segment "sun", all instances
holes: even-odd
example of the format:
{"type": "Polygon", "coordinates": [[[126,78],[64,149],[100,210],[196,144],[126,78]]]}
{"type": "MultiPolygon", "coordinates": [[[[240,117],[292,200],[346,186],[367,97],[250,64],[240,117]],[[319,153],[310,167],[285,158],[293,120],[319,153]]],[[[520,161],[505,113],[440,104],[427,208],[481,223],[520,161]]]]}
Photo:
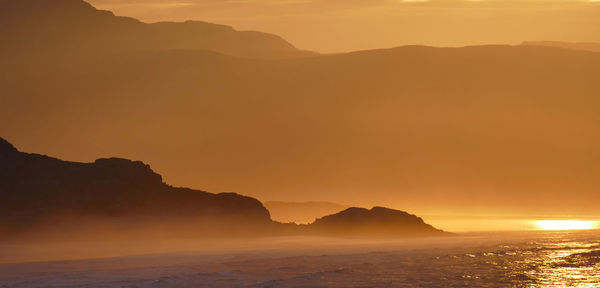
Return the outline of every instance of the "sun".
{"type": "Polygon", "coordinates": [[[593,229],[597,228],[598,221],[570,220],[541,220],[536,222],[536,224],[540,230],[580,230],[593,229]]]}

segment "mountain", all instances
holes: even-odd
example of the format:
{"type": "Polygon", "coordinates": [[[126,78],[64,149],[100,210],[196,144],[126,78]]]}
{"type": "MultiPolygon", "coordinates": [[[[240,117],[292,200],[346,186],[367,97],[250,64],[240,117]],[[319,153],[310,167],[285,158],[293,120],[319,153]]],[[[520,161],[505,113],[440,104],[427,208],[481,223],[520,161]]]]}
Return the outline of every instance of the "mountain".
{"type": "Polygon", "coordinates": [[[241,57],[272,59],[312,55],[313,53],[298,50],[289,43],[276,35],[252,31],[237,31],[228,26],[195,21],[180,23],[166,22],[147,24],[132,18],[115,16],[112,12],[100,10],[81,0],[0,0],[0,34],[4,42],[0,52],[17,57],[36,57],[40,54],[45,55],[58,55],[76,57],[106,53],[120,53],[124,51],[155,50],[208,50],[241,57]]]}
{"type": "Polygon", "coordinates": [[[410,202],[405,205],[419,207],[425,201],[441,201],[444,191],[457,191],[457,198],[444,200],[444,204],[459,208],[468,203],[474,207],[492,200],[501,205],[515,205],[514,198],[535,208],[531,213],[551,213],[542,209],[556,204],[583,214],[600,180],[591,172],[600,170],[598,158],[600,137],[594,128],[599,126],[600,90],[596,77],[600,72],[600,53],[532,46],[483,46],[456,48],[408,47],[273,61],[237,58],[208,51],[178,51],[123,54],[67,65],[36,66],[32,69],[0,67],[0,116],[0,129],[6,136],[43,153],[86,162],[95,155],[129,155],[164,167],[165,177],[182,186],[196,186],[219,191],[243,191],[256,197],[274,199],[282,190],[316,200],[324,190],[342,200],[346,197],[365,202],[374,197],[410,202]],[[566,206],[542,195],[547,191],[577,191],[581,199],[566,206]],[[481,189],[495,190],[485,199],[467,196],[481,189]]]}
{"type": "Polygon", "coordinates": [[[543,196],[544,191],[577,190],[583,201],[569,204],[565,209],[585,210],[600,182],[593,171],[599,171],[598,151],[600,136],[594,128],[599,126],[600,90],[596,76],[600,74],[600,53],[532,46],[481,46],[458,48],[408,47],[273,61],[238,58],[207,51],[177,51],[122,54],[69,64],[37,66],[33,69],[0,67],[0,116],[0,131],[34,151],[87,162],[95,155],[125,155],[155,163],[165,170],[164,176],[180,186],[195,186],[217,191],[242,191],[259,198],[277,198],[281,191],[318,200],[324,190],[343,201],[346,197],[366,202],[372,197],[408,202],[406,206],[422,208],[423,202],[432,201],[459,208],[468,203],[474,207],[491,200],[501,205],[515,205],[514,198],[537,207],[531,213],[544,214],[553,200],[543,196]],[[485,199],[467,196],[481,189],[495,190],[485,199]],[[441,197],[445,191],[455,191],[458,196],[452,199],[441,197]]]}
{"type": "MultiPolygon", "coordinates": [[[[207,50],[133,50],[124,48],[90,57],[88,49],[70,54],[34,54],[36,59],[0,52],[0,132],[26,150],[82,162],[91,162],[99,155],[111,155],[144,160],[161,169],[163,177],[178,186],[203,187],[209,191],[240,191],[261,199],[280,199],[287,195],[301,195],[309,199],[337,199],[342,203],[370,203],[374,201],[397,203],[422,211],[432,207],[445,207],[451,211],[479,214],[478,208],[494,202],[500,211],[483,211],[500,215],[510,210],[539,215],[554,214],[557,210],[574,215],[595,215],[594,195],[600,188],[600,134],[596,132],[600,124],[600,82],[600,53],[535,46],[490,45],[453,48],[411,46],[339,54],[269,60],[237,57],[207,50]],[[560,196],[565,190],[578,197],[546,197],[550,192],[560,196]]],[[[25,41],[18,50],[41,50],[45,46],[25,41]]],[[[91,19],[81,22],[99,23],[98,33],[111,30],[110,25],[91,19]]]]}
{"type": "Polygon", "coordinates": [[[314,222],[316,218],[318,218],[338,212],[349,208],[349,206],[336,203],[315,201],[303,202],[270,201],[262,203],[269,211],[273,220],[285,223],[293,222],[299,224],[305,224],[314,222]]]}
{"type": "Polygon", "coordinates": [[[568,49],[587,51],[596,52],[600,52],[600,43],[588,42],[580,42],[574,43],[570,42],[550,41],[526,41],[521,44],[527,46],[539,46],[552,47],[568,49]]]}
{"type": "Polygon", "coordinates": [[[357,232],[373,231],[373,236],[390,235],[412,235],[416,231],[433,236],[437,230],[432,230],[418,218],[400,211],[385,209],[393,217],[382,217],[381,208],[374,208],[369,212],[347,218],[351,223],[343,220],[349,212],[362,209],[352,208],[340,213],[322,218],[309,225],[284,224],[272,221],[268,210],[256,199],[232,193],[214,194],[202,191],[169,186],[162,181],[162,177],[142,162],[116,158],[103,158],[90,163],[68,162],[43,155],[20,152],[6,140],[0,138],[0,224],[1,240],[22,235],[32,235],[72,239],[78,237],[109,238],[185,237],[243,236],[298,235],[353,235],[357,232]],[[371,229],[364,225],[374,225],[371,229]]]}
{"type": "Polygon", "coordinates": [[[149,166],[141,162],[115,158],[99,159],[92,163],[68,162],[42,155],[20,152],[4,139],[0,139],[0,231],[17,232],[45,226],[55,223],[61,224],[70,222],[85,225],[89,224],[81,220],[98,220],[115,219],[122,222],[135,221],[134,227],[149,225],[153,226],[164,221],[165,226],[171,226],[166,231],[176,233],[179,224],[192,221],[193,225],[187,226],[188,232],[182,234],[198,235],[245,234],[254,229],[265,229],[273,225],[269,213],[258,200],[232,193],[214,194],[202,191],[183,188],[176,188],[163,183],[162,177],[151,170],[149,166]],[[219,229],[225,223],[227,228],[219,229]]]}
{"type": "Polygon", "coordinates": [[[450,234],[436,228],[426,223],[420,218],[414,215],[402,211],[381,207],[374,207],[371,209],[352,207],[338,213],[320,218],[313,223],[307,226],[308,230],[321,234],[340,235],[369,236],[418,236],[450,234]]]}

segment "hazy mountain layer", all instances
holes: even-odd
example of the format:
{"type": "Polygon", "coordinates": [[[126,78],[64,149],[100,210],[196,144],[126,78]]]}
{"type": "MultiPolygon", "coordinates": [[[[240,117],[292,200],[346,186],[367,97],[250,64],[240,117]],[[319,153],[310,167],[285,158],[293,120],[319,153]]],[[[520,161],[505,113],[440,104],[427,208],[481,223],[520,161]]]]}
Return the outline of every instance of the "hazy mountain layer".
{"type": "Polygon", "coordinates": [[[8,137],[29,149],[85,161],[97,155],[116,155],[146,159],[171,181],[180,185],[205,187],[219,191],[245,191],[254,197],[284,199],[286,195],[304,195],[308,199],[327,199],[348,197],[366,206],[380,198],[397,207],[447,207],[451,211],[469,205],[484,205],[490,202],[518,211],[547,214],[549,205],[564,205],[565,213],[591,213],[594,192],[600,184],[595,172],[600,171],[600,137],[596,130],[599,125],[600,89],[596,77],[600,72],[600,57],[598,53],[529,46],[484,46],[459,48],[408,47],[274,62],[233,58],[213,53],[192,51],[139,53],[99,58],[88,62],[37,65],[34,70],[16,66],[0,78],[1,110],[4,120],[0,122],[0,128],[8,137]],[[578,196],[565,199],[542,197],[543,193],[562,194],[565,190],[578,196]]]}
{"type": "Polygon", "coordinates": [[[588,42],[580,42],[574,43],[570,42],[550,41],[527,41],[522,43],[522,45],[533,46],[543,46],[560,48],[569,49],[580,50],[585,51],[600,52],[600,43],[588,42]]]}
{"type": "Polygon", "coordinates": [[[0,0],[0,34],[3,42],[0,51],[12,57],[25,58],[50,57],[57,55],[76,58],[105,53],[120,53],[124,51],[155,50],[181,50],[198,49],[215,51],[234,56],[271,59],[304,56],[313,54],[300,51],[278,36],[254,31],[237,31],[228,26],[195,21],[190,21],[183,23],[174,23],[166,22],[147,24],[132,18],[115,16],[112,12],[98,10],[82,0],[0,0]]]}
{"type": "Polygon", "coordinates": [[[314,201],[304,202],[267,201],[262,204],[270,211],[272,219],[283,223],[294,222],[300,224],[305,224],[314,222],[317,218],[336,213],[349,208],[349,206],[330,202],[318,202],[314,201]]]}
{"type": "MultiPolygon", "coordinates": [[[[12,54],[0,54],[3,64],[0,68],[0,132],[24,149],[89,163],[99,155],[113,155],[125,158],[145,159],[170,182],[180,186],[203,187],[210,191],[240,191],[261,199],[306,199],[350,203],[369,207],[379,203],[423,214],[433,211],[447,215],[458,213],[497,215],[552,215],[560,210],[561,215],[598,215],[594,203],[600,184],[600,132],[600,82],[600,53],[533,46],[484,46],[456,48],[409,47],[279,60],[244,59],[208,51],[151,49],[143,52],[113,46],[119,53],[81,57],[77,54],[27,54],[27,50],[44,48],[29,42],[17,42],[23,47],[12,54]]],[[[111,25],[81,15],[81,23],[95,23],[100,31],[108,31],[111,25]]],[[[24,25],[18,13],[1,19],[17,27],[24,25]]],[[[40,15],[53,15],[50,9],[45,9],[40,15]]],[[[54,35],[41,29],[41,35],[54,35]]],[[[236,45],[242,51],[250,46],[236,45]]],[[[66,25],[74,28],[86,25],[66,25]]]]}

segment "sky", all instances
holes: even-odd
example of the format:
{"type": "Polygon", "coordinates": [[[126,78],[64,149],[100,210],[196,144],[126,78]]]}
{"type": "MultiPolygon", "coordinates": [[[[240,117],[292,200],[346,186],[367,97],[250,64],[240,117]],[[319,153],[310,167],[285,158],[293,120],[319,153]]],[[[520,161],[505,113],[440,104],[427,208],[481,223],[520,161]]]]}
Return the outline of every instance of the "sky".
{"type": "Polygon", "coordinates": [[[230,25],[239,30],[254,30],[273,33],[281,36],[299,48],[325,53],[340,52],[418,44],[437,46],[459,46],[483,44],[518,44],[524,41],[552,40],[576,42],[600,42],[600,1],[590,0],[399,0],[108,0],[89,0],[97,8],[113,10],[117,15],[131,16],[146,22],[198,20],[230,25]]]}

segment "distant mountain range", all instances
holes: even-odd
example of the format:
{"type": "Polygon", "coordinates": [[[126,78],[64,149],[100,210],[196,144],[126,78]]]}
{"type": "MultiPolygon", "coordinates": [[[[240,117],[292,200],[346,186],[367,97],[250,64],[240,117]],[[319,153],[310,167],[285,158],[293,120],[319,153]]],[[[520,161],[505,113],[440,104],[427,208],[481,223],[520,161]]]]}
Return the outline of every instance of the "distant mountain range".
{"type": "Polygon", "coordinates": [[[314,53],[299,50],[278,36],[266,33],[251,31],[237,31],[228,26],[195,21],[180,23],[165,22],[146,24],[132,18],[115,16],[111,11],[97,10],[88,3],[81,0],[0,0],[0,34],[3,44],[0,51],[12,55],[34,54],[51,55],[55,54],[82,57],[88,54],[94,55],[106,53],[121,53],[125,51],[154,50],[210,50],[233,56],[271,59],[307,56],[314,53]]]}
{"type": "Polygon", "coordinates": [[[314,222],[316,218],[318,218],[335,213],[339,212],[348,208],[349,206],[336,203],[319,201],[297,202],[273,201],[263,202],[263,204],[270,212],[272,218],[277,221],[286,223],[291,222],[299,224],[305,224],[314,222]]]}
{"type": "Polygon", "coordinates": [[[526,41],[521,44],[527,46],[537,46],[554,47],[558,48],[578,50],[596,52],[600,52],[600,43],[588,42],[578,42],[574,43],[572,42],[550,41],[526,41]]]}
{"type": "Polygon", "coordinates": [[[313,225],[282,224],[271,220],[268,210],[256,199],[232,193],[214,194],[202,191],[169,186],[162,181],[162,177],[151,170],[149,166],[141,162],[115,158],[99,159],[92,163],[68,162],[42,155],[20,152],[11,144],[0,137],[0,231],[3,239],[22,234],[29,235],[41,231],[47,234],[63,234],[55,237],[70,238],[79,237],[83,234],[92,238],[113,237],[174,237],[300,235],[405,236],[425,236],[448,235],[442,231],[434,229],[415,216],[399,211],[381,208],[369,210],[353,208],[317,220],[313,225]]]}

